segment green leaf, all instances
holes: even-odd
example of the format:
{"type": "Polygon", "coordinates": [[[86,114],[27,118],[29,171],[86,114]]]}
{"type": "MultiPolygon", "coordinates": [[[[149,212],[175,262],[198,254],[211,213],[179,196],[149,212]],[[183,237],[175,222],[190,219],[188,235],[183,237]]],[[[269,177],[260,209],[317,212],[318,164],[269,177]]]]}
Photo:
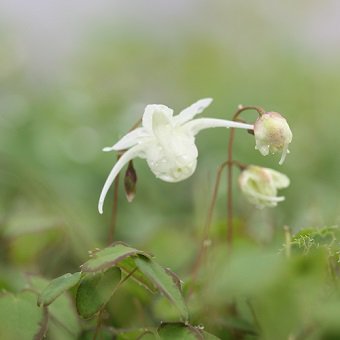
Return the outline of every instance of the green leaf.
{"type": "Polygon", "coordinates": [[[81,274],[82,273],[78,272],[73,274],[68,273],[61,276],[51,281],[47,286],[41,293],[38,299],[38,306],[42,305],[46,306],[50,304],[58,297],[67,290],[77,285],[81,278],[81,274]]]}
{"type": "MultiPolygon", "coordinates": [[[[95,329],[88,330],[84,330],[77,339],[80,340],[91,340],[95,339],[102,340],[111,340],[113,339],[112,332],[109,330],[103,327],[101,327],[97,335],[95,329]]],[[[59,340],[57,337],[55,340],[59,340]]],[[[115,340],[117,339],[115,338],[114,338],[115,340]]]]}
{"type": "Polygon", "coordinates": [[[42,339],[47,329],[47,309],[37,307],[36,301],[37,297],[35,293],[31,291],[25,291],[16,295],[5,293],[0,296],[0,339],[12,340],[33,339],[42,339]]]}
{"type": "Polygon", "coordinates": [[[138,339],[149,340],[159,340],[159,338],[156,333],[156,329],[146,328],[139,328],[141,329],[137,329],[129,331],[121,331],[116,333],[115,335],[115,339],[118,340],[133,340],[138,339]]]}
{"type": "Polygon", "coordinates": [[[154,285],[152,281],[139,270],[135,262],[135,258],[133,257],[129,257],[119,262],[117,265],[124,273],[128,275],[128,274],[132,273],[131,278],[133,279],[139,284],[145,288],[153,293],[155,293],[157,290],[154,285]]]}
{"type": "Polygon", "coordinates": [[[161,339],[164,340],[171,340],[175,339],[188,340],[196,340],[200,339],[204,340],[205,339],[203,334],[200,329],[194,327],[190,325],[186,325],[182,323],[163,323],[158,329],[158,333],[161,339]]]}
{"type": "Polygon", "coordinates": [[[185,303],[177,280],[176,281],[172,275],[170,275],[168,271],[152,260],[143,256],[139,256],[135,261],[139,269],[152,281],[159,291],[163,293],[169,300],[178,310],[181,316],[184,320],[188,320],[188,312],[187,307],[185,303]]]}
{"type": "Polygon", "coordinates": [[[78,313],[84,318],[86,319],[90,318],[95,315],[98,311],[102,309],[110,299],[118,285],[121,279],[121,272],[119,268],[114,267],[110,269],[103,273],[90,273],[84,276],[81,281],[77,291],[76,298],[76,305],[78,313]]]}
{"type": "Polygon", "coordinates": [[[144,252],[128,246],[122,243],[116,243],[111,246],[99,251],[92,253],[92,258],[86,262],[82,266],[82,272],[93,272],[104,271],[107,269],[116,265],[123,260],[129,257],[138,255],[139,254],[149,257],[149,255],[144,252]]]}
{"type": "Polygon", "coordinates": [[[34,233],[28,233],[20,235],[8,241],[9,246],[8,248],[9,252],[9,256],[12,262],[23,265],[23,264],[32,263],[36,262],[38,257],[47,249],[48,249],[56,243],[60,241],[62,236],[61,230],[54,228],[50,228],[34,233]]]}
{"type": "Polygon", "coordinates": [[[202,327],[195,327],[189,324],[180,323],[179,321],[174,323],[163,323],[158,329],[158,334],[161,340],[170,340],[174,339],[189,340],[196,340],[200,339],[205,340],[219,340],[219,338],[203,330],[202,327]]]}
{"type": "MultiPolygon", "coordinates": [[[[49,317],[47,338],[52,340],[55,339],[72,340],[77,338],[80,332],[80,328],[79,319],[73,303],[69,295],[68,294],[64,294],[61,296],[48,307],[48,313],[49,317]]],[[[42,291],[47,285],[48,281],[42,277],[34,275],[30,275],[28,278],[28,282],[30,287],[38,292],[42,291]]]]}
{"type": "Polygon", "coordinates": [[[47,250],[56,243],[60,242],[64,233],[61,222],[52,216],[48,216],[32,204],[29,209],[20,209],[11,215],[8,221],[6,221],[6,227],[3,235],[8,245],[8,256],[12,262],[22,265],[36,262],[38,257],[42,255],[47,250]]]}
{"type": "Polygon", "coordinates": [[[219,338],[214,335],[203,330],[202,332],[204,336],[204,339],[207,340],[220,340],[220,338],[219,338]]]}
{"type": "Polygon", "coordinates": [[[340,228],[336,226],[330,226],[332,227],[314,228],[308,228],[300,230],[297,234],[293,236],[292,241],[290,245],[293,252],[306,254],[312,250],[317,249],[322,247],[327,249],[330,255],[336,255],[339,249],[338,241],[340,237],[340,228]]]}

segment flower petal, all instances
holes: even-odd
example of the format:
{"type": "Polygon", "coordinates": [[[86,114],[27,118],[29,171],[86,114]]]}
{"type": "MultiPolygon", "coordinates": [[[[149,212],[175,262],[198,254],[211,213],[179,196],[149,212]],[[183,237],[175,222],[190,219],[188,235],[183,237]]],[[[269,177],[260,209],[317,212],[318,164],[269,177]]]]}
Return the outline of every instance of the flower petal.
{"type": "Polygon", "coordinates": [[[286,143],[283,148],[281,158],[279,162],[279,165],[282,165],[285,159],[288,152],[288,144],[290,143],[286,143]]]}
{"type": "Polygon", "coordinates": [[[254,129],[254,125],[247,124],[239,122],[232,121],[220,119],[208,118],[199,118],[201,119],[196,119],[189,122],[185,124],[185,127],[189,129],[193,135],[195,135],[199,132],[204,129],[217,127],[234,128],[240,128],[249,130],[253,130],[254,129]]]}
{"type": "Polygon", "coordinates": [[[140,155],[142,150],[145,146],[138,145],[134,147],[133,147],[127,151],[121,156],[112,169],[103,187],[102,191],[100,195],[98,206],[98,209],[101,215],[103,212],[103,204],[107,193],[111,185],[118,174],[125,164],[126,164],[132,159],[140,155]]]}
{"type": "Polygon", "coordinates": [[[254,204],[259,208],[261,209],[267,207],[274,207],[278,205],[276,204],[285,200],[285,196],[276,196],[266,195],[262,194],[257,191],[252,189],[253,188],[248,188],[248,192],[245,195],[250,203],[254,204]]]}
{"type": "Polygon", "coordinates": [[[281,202],[285,200],[285,197],[283,196],[270,196],[261,194],[256,191],[249,190],[252,191],[252,196],[258,198],[262,200],[265,200],[269,202],[281,202]]]}
{"type": "Polygon", "coordinates": [[[277,189],[280,189],[285,188],[289,186],[290,182],[289,178],[284,174],[274,170],[273,169],[265,168],[265,170],[269,173],[274,184],[277,189]]]}
{"type": "Polygon", "coordinates": [[[124,150],[129,148],[135,145],[139,142],[140,137],[144,137],[148,136],[148,133],[142,128],[136,128],[124,136],[115,144],[111,147],[107,147],[103,148],[103,151],[107,152],[116,150],[114,151],[124,150]]]}
{"type": "Polygon", "coordinates": [[[150,105],[147,105],[144,112],[142,122],[143,127],[150,133],[153,131],[153,126],[155,123],[162,122],[167,122],[167,123],[171,122],[171,121],[173,114],[173,110],[168,107],[164,105],[154,104],[150,105]]]}
{"type": "Polygon", "coordinates": [[[190,106],[183,110],[175,117],[174,117],[176,125],[182,125],[182,124],[191,120],[198,114],[202,112],[207,107],[212,103],[213,99],[211,98],[206,98],[199,100],[190,106]]]}

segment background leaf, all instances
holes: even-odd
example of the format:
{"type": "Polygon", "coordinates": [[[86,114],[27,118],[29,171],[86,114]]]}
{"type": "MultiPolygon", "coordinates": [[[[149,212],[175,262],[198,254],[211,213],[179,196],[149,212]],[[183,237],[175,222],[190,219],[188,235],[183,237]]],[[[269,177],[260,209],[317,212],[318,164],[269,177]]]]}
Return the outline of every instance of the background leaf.
{"type": "MultiPolygon", "coordinates": [[[[47,338],[50,340],[71,340],[76,339],[80,332],[80,327],[79,318],[76,311],[74,303],[71,299],[70,294],[63,294],[51,304],[47,307],[48,313],[48,325],[47,338]]],[[[36,291],[40,292],[49,284],[48,280],[36,275],[29,275],[28,280],[29,286],[36,291]]]]}
{"type": "Polygon", "coordinates": [[[42,339],[47,327],[47,313],[46,309],[37,307],[36,301],[37,295],[31,291],[25,291],[15,295],[9,293],[5,293],[0,296],[0,338],[8,340],[38,339],[42,339]]]}

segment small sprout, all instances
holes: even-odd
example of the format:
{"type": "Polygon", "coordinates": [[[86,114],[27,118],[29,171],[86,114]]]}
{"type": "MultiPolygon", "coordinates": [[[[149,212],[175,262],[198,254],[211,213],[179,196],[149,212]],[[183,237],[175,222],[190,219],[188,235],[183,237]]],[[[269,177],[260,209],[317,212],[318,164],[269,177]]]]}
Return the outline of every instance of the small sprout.
{"type": "Polygon", "coordinates": [[[287,153],[289,153],[288,146],[292,140],[292,133],[286,120],[283,116],[276,112],[268,112],[259,116],[254,125],[254,132],[256,143],[255,148],[259,150],[261,154],[265,156],[272,153],[282,152],[281,158],[279,164],[282,164],[284,161],[287,153]]]}
{"type": "Polygon", "coordinates": [[[255,204],[258,208],[271,207],[275,207],[277,203],[283,201],[285,198],[282,196],[277,196],[277,190],[288,187],[290,183],[289,178],[285,175],[277,171],[267,168],[251,165],[242,171],[239,177],[239,185],[241,190],[250,203],[255,204]]]}

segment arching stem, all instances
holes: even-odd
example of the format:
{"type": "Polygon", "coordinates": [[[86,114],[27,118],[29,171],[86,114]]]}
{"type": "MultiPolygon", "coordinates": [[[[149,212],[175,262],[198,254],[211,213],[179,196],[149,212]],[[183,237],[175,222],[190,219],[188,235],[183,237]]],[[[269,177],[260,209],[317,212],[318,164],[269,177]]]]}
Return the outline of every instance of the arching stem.
{"type": "MultiPolygon", "coordinates": [[[[191,288],[188,295],[190,297],[193,289],[194,283],[196,280],[199,269],[202,263],[205,256],[206,251],[210,244],[209,236],[211,227],[213,214],[215,207],[222,173],[225,167],[229,165],[227,160],[219,166],[217,171],[216,178],[210,203],[206,219],[203,230],[201,242],[198,254],[196,258],[193,266],[191,272],[192,281],[191,288]]],[[[237,161],[233,161],[232,165],[236,166],[242,170],[247,166],[237,161]]]]}
{"type": "MultiPolygon", "coordinates": [[[[230,252],[232,248],[234,228],[233,227],[233,197],[232,184],[232,180],[233,172],[232,174],[233,154],[233,147],[235,136],[235,128],[231,128],[229,136],[228,152],[227,167],[227,245],[230,252]]],[[[260,107],[256,106],[244,106],[240,105],[234,115],[232,120],[237,122],[240,114],[244,111],[249,110],[253,110],[257,111],[260,116],[265,114],[265,110],[260,107]]]]}

